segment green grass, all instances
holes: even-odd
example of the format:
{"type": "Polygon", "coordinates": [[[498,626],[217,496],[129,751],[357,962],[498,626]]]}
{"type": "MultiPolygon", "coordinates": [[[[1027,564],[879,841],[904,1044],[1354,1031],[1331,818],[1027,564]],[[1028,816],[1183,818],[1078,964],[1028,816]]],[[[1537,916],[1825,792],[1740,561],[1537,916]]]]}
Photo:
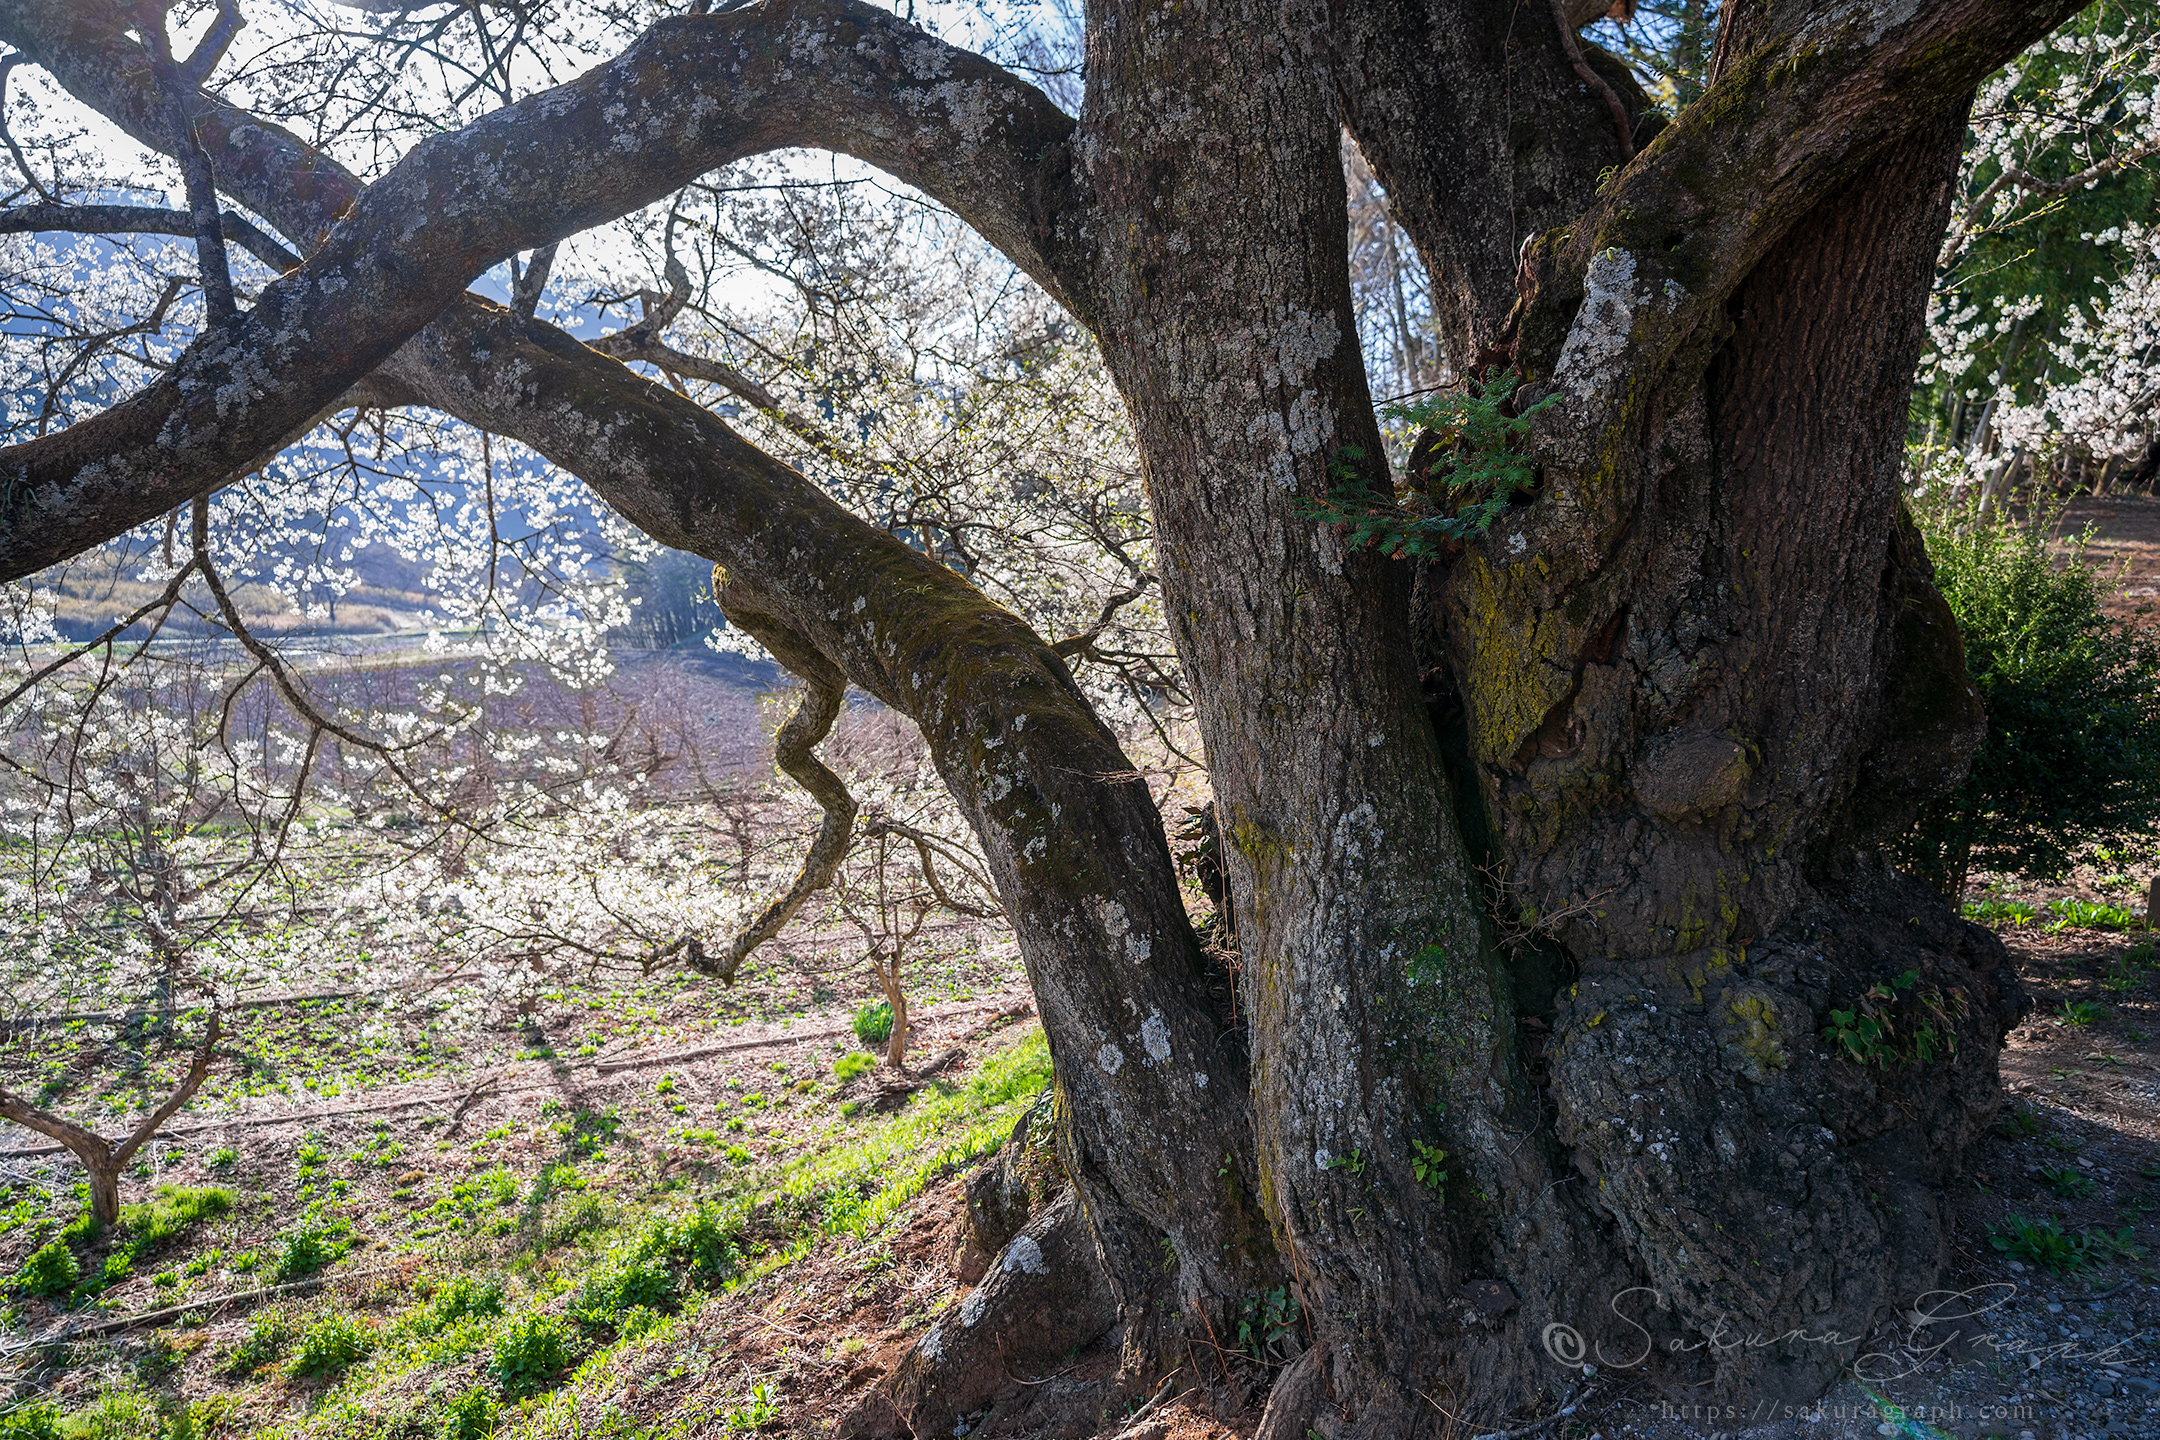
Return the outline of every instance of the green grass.
{"type": "Polygon", "coordinates": [[[167,1185],[158,1187],[151,1201],[121,1207],[121,1225],[139,1254],[146,1254],[178,1239],[203,1222],[230,1212],[236,1198],[231,1190],[215,1187],[192,1189],[167,1185]]]}
{"type": "Polygon", "coordinates": [[[866,1047],[883,1044],[889,1039],[894,1019],[891,1004],[881,1001],[860,1007],[853,1020],[852,1027],[860,1042],[866,1047]]]}
{"type": "MultiPolygon", "coordinates": [[[[1050,1077],[1047,1043],[1033,1027],[984,1057],[978,1074],[918,1091],[898,1114],[843,1121],[830,1091],[813,1098],[772,1090],[747,1111],[776,1130],[731,1165],[713,1156],[659,1182],[643,1159],[668,1143],[677,1123],[649,1101],[616,1117],[559,1104],[495,1165],[428,1181],[426,1195],[370,1213],[362,1188],[285,1207],[280,1235],[263,1226],[272,1209],[236,1205],[213,1235],[198,1228],[219,1203],[171,1191],[146,1204],[141,1227],[178,1251],[161,1265],[183,1279],[236,1285],[251,1260],[282,1277],[320,1267],[365,1233],[374,1288],[256,1311],[245,1331],[170,1378],[123,1369],[61,1418],[63,1440],[89,1425],[138,1425],[128,1440],[173,1440],[191,1413],[172,1390],[187,1373],[190,1399],[207,1383],[218,1399],[265,1418],[248,1431],[264,1440],[360,1440],[364,1437],[533,1440],[559,1433],[655,1440],[675,1431],[634,1416],[625,1397],[663,1354],[694,1355],[730,1322],[711,1317],[727,1292],[783,1269],[822,1244],[871,1238],[948,1169],[996,1149],[1050,1077]],[[629,1163],[603,1164],[604,1144],[629,1163]]],[[[777,1414],[777,1395],[746,1372],[716,1395],[705,1425],[755,1429],[777,1414]]],[[[382,1130],[310,1139],[316,1181],[391,1144],[382,1130]]],[[[433,1142],[418,1126],[399,1137],[424,1157],[433,1142]]],[[[86,1228],[63,1253],[91,1256],[86,1228]]],[[[272,1171],[291,1187],[296,1154],[272,1171]]]]}
{"type": "Polygon", "coordinates": [[[1992,898],[1966,903],[1960,909],[1965,918],[1981,924],[2017,926],[2031,923],[2037,919],[2039,912],[2034,906],[2023,902],[1992,898]]]}

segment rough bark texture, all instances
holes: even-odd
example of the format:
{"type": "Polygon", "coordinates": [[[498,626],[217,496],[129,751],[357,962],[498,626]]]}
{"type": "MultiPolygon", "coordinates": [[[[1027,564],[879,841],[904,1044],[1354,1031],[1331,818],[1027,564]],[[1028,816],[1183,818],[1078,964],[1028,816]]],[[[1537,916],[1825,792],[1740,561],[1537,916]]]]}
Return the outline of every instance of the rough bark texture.
{"type": "Polygon", "coordinates": [[[1321,68],[1322,16],[1269,26],[1274,7],[1156,14],[1108,8],[1100,21],[1080,146],[1084,183],[1105,223],[1095,299],[1106,356],[1132,409],[1158,525],[1166,603],[1195,691],[1224,836],[1244,967],[1263,1198],[1323,1351],[1328,1393],[1353,1398],[1356,1434],[1404,1435],[1444,1418],[1417,1390],[1514,1393],[1524,1357],[1514,1335],[1463,1320],[1465,1283],[1492,1273],[1498,1200],[1540,1181],[1539,1154],[1516,1143],[1536,1122],[1512,1063],[1506,978],[1483,940],[1471,872],[1456,835],[1439,746],[1426,716],[1409,639],[1404,568],[1350,552],[1303,508],[1326,493],[1347,449],[1380,454],[1351,318],[1335,109],[1321,68]],[[1439,1189],[1416,1179],[1417,1145],[1450,1151],[1451,1182],[1439,1189]]]}
{"type": "MultiPolygon", "coordinates": [[[[215,104],[197,107],[220,183],[312,257],[234,329],[349,322],[336,347],[203,351],[186,362],[211,380],[284,355],[236,420],[191,449],[157,440],[211,403],[171,382],[108,417],[12,452],[0,574],[14,574],[216,484],[360,378],[523,442],[583,477],[655,539],[711,557],[802,673],[843,677],[914,718],[983,843],[1053,1046],[1068,1202],[1030,1243],[1061,1255],[1051,1290],[1006,1266],[900,1368],[883,1424],[933,1430],[981,1398],[997,1325],[1075,1343],[1112,1306],[1132,1366],[1170,1362],[1178,1325],[1211,1336],[1264,1289],[1292,1282],[1315,1346],[1277,1381],[1263,1433],[1409,1437],[1516,1412],[1567,1372],[1538,1338],[1567,1324],[1607,1363],[1669,1340],[1649,1379],[1765,1399],[1818,1390],[1886,1305],[1928,1284],[1944,1259],[1943,1179],[1996,1102],[1992,1049],[2019,1002],[1996,946],[1874,858],[1872,844],[1958,774],[1978,729],[1952,625],[1897,497],[1905,395],[1965,104],[1983,74],[2075,8],[2070,0],[1732,6],[1712,89],[1623,168],[1610,115],[1567,62],[1550,6],[1393,1],[1093,8],[1087,105],[1077,127],[1017,80],[849,0],[800,0],[668,23],[617,63],[423,148],[367,192],[283,132],[215,104]],[[1249,1023],[1228,1029],[1146,791],[1049,646],[954,576],[853,517],[703,410],[550,328],[457,292],[484,265],[754,148],[830,144],[878,162],[954,206],[1093,327],[1133,417],[1155,514],[1165,596],[1212,764],[1249,1023]],[[1338,132],[1348,122],[1434,272],[1456,360],[1508,358],[1558,403],[1530,436],[1542,486],[1460,556],[1422,571],[1352,552],[1308,508],[1347,472],[1384,479],[1349,303],[1338,132]],[[1879,987],[1903,1049],[1862,1065],[1823,1041],[1826,1013],[1879,987]],[[607,145],[606,198],[556,198],[564,154],[607,145]],[[1508,930],[1539,921],[1535,941],[1495,945],[1487,905],[1508,930]],[[1178,1260],[1166,1320],[1161,1241],[1178,1260]],[[584,125],[615,102],[641,120],[584,125]]],[[[25,0],[0,12],[0,33],[133,133],[171,149],[147,63],[108,6],[25,0]]]]}

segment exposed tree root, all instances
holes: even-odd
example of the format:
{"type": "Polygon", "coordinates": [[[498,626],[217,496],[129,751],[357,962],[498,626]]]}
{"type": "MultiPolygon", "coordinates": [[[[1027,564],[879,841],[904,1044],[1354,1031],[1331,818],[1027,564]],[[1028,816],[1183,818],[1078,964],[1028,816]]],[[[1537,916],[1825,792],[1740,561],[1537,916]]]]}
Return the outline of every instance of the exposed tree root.
{"type": "Polygon", "coordinates": [[[1020,1231],[994,1259],[982,1284],[939,1318],[922,1336],[889,1377],[843,1422],[840,1434],[864,1440],[895,1440],[901,1436],[951,1433],[956,1421],[974,1411],[1019,1400],[1030,1377],[1052,1377],[1073,1351],[1103,1337],[1119,1320],[1116,1298],[1098,1259],[1074,1194],[1069,1188],[1020,1231]]]}

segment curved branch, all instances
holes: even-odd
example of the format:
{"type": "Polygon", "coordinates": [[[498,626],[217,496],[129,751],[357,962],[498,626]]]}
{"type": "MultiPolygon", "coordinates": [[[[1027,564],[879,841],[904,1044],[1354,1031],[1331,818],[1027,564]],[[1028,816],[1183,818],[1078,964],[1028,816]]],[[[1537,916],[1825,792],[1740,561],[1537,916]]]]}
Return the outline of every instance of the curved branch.
{"type": "Polygon", "coordinates": [[[827,736],[843,705],[847,677],[779,615],[760,609],[746,585],[729,585],[724,571],[716,566],[713,592],[730,622],[741,627],[805,682],[806,692],[776,736],[775,759],[779,766],[811,795],[823,812],[822,824],[788,892],[761,911],[718,955],[707,955],[697,940],[688,945],[691,965],[731,983],[740,964],[754,949],[778,935],[812,895],[830,885],[849,846],[858,807],[841,778],[818,759],[813,748],[827,736]]]}
{"type": "Polygon", "coordinates": [[[1612,117],[1618,140],[1623,164],[1633,159],[1636,153],[1633,137],[1633,124],[1620,97],[1588,64],[1576,33],[1579,26],[1572,21],[1569,0],[1551,0],[1551,5],[1564,51],[1574,72],[1601,100],[1612,117]]]}
{"type": "MultiPolygon", "coordinates": [[[[508,255],[539,247],[650,204],[715,166],[787,146],[811,146],[851,153],[934,195],[1069,304],[1081,276],[1060,244],[1057,217],[1070,187],[1069,120],[1038,91],[993,64],[857,0],[785,0],[725,14],[662,20],[617,60],[415,147],[384,177],[330,212],[337,221],[301,269],[269,285],[249,314],[208,328],[163,378],[128,400],[56,434],[0,451],[0,579],[15,579],[161,514],[264,460],[305,431],[313,416],[455,301],[468,283],[508,255]]],[[[27,0],[0,10],[0,33],[87,102],[167,152],[223,149],[243,122],[240,113],[192,91],[187,135],[178,135],[151,57],[112,30],[110,12],[57,0],[27,0]],[[85,65],[80,47],[103,50],[104,65],[85,65]]],[[[289,223],[274,204],[257,211],[289,223]]]]}
{"type": "Polygon", "coordinates": [[[1061,657],[1069,660],[1076,655],[1093,655],[1095,645],[1118,611],[1126,605],[1139,599],[1156,577],[1144,572],[1135,582],[1114,592],[1107,598],[1094,622],[1084,631],[1055,643],[1052,648],[1061,657]]]}
{"type": "Polygon", "coordinates": [[[934,855],[941,856],[986,892],[992,888],[987,880],[952,852],[948,845],[922,830],[891,819],[880,819],[865,828],[865,838],[894,835],[909,841],[916,852],[921,872],[928,888],[940,904],[960,914],[979,919],[1003,918],[1002,910],[970,905],[956,899],[946,890],[935,869],[934,855]]]}
{"type": "Polygon", "coordinates": [[[2034,196],[2053,197],[2088,187],[2111,174],[2160,153],[2160,141],[2148,141],[2106,158],[2062,179],[2050,181],[2013,166],[2007,166],[1975,197],[1951,226],[1937,262],[1939,269],[1947,269],[1957,260],[1976,233],[1973,228],[1975,220],[2004,188],[2014,188],[2034,196]]]}
{"type": "Polygon", "coordinates": [[[726,363],[681,351],[640,325],[586,343],[597,352],[625,362],[640,361],[680,377],[716,384],[749,403],[772,421],[838,464],[866,470],[871,463],[815,423],[789,409],[759,383],[726,363]]]}
{"type": "Polygon", "coordinates": [[[210,1013],[204,1037],[194,1052],[188,1070],[174,1090],[160,1106],[141,1121],[127,1139],[112,1149],[112,1163],[117,1166],[126,1164],[160,1127],[192,1097],[208,1075],[216,1043],[221,1033],[221,1013],[214,1007],[210,1013]]]}

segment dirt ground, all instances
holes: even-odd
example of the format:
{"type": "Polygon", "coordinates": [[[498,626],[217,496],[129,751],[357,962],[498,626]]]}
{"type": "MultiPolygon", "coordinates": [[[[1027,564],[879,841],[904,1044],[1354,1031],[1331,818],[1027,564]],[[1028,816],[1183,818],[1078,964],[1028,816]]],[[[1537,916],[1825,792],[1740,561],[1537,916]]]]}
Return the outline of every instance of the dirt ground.
{"type": "Polygon", "coordinates": [[[2089,527],[2095,532],[2086,554],[2109,576],[2121,575],[2122,586],[2105,604],[2110,614],[2130,616],[2149,606],[2160,611],[2160,497],[2149,495],[2113,495],[2081,498],[2070,503],[2063,515],[2062,533],[2073,536],[2089,527]]]}

